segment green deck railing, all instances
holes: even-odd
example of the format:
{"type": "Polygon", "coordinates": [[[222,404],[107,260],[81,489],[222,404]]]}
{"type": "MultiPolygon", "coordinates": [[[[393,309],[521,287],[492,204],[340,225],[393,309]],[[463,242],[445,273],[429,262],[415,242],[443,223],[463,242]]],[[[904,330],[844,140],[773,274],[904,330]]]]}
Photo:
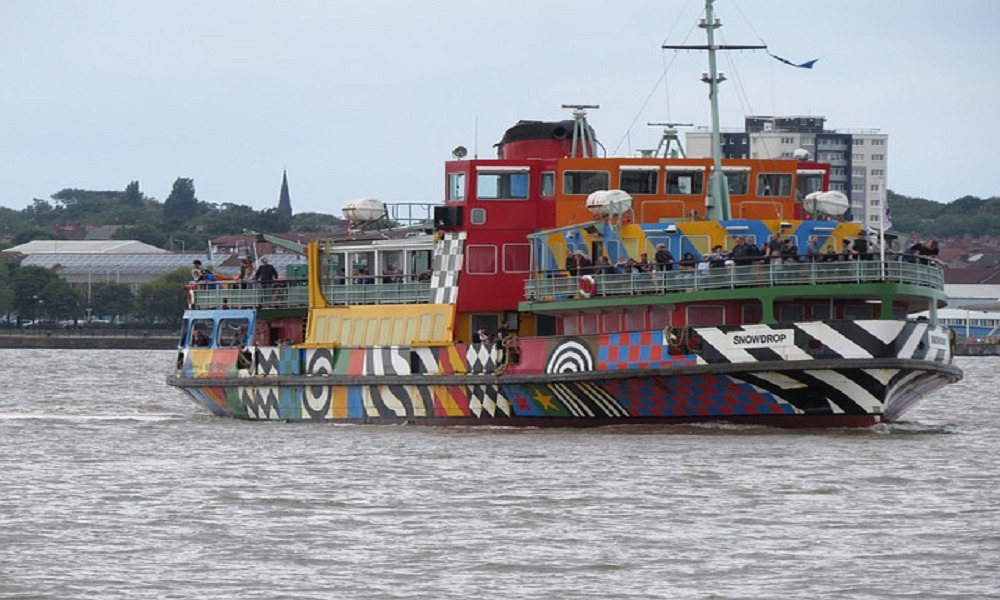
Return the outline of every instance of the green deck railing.
{"type": "MultiPolygon", "coordinates": [[[[596,284],[592,296],[621,296],[646,294],[776,286],[892,282],[943,290],[944,283],[943,268],[940,263],[923,264],[898,261],[856,261],[804,262],[769,263],[711,268],[680,269],[642,273],[616,274],[591,274],[596,284]]],[[[581,276],[569,276],[562,270],[543,277],[527,280],[525,284],[525,297],[530,300],[558,300],[579,296],[581,276]]]]}

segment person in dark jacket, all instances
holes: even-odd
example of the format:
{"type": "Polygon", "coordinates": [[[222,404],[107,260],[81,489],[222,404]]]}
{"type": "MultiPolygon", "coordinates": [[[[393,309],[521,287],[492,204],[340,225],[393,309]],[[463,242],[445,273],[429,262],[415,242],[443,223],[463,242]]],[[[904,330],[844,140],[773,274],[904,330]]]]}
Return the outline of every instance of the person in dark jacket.
{"type": "Polygon", "coordinates": [[[257,282],[263,287],[271,287],[279,277],[278,273],[274,266],[270,264],[267,258],[262,258],[260,267],[257,270],[252,279],[257,282]]]}

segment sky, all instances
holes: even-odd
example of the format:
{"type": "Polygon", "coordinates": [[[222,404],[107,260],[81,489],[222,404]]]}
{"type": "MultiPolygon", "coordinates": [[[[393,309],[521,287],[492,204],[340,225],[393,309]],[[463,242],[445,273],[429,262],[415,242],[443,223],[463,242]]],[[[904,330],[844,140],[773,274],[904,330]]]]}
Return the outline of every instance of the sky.
{"type": "MultiPolygon", "coordinates": [[[[443,164],[459,144],[481,158],[492,158],[505,129],[520,120],[560,120],[571,116],[562,104],[598,104],[588,117],[607,153],[626,156],[657,145],[661,131],[647,122],[674,121],[709,126],[705,53],[661,49],[662,44],[702,44],[705,34],[695,26],[704,6],[702,0],[506,0],[500,3],[463,0],[0,0],[0,206],[22,209],[65,188],[120,190],[135,179],[145,195],[163,201],[178,177],[192,178],[199,201],[248,205],[258,210],[277,206],[283,170],[287,170],[293,211],[337,214],[348,199],[372,197],[388,202],[439,203],[444,193],[443,164]]],[[[728,52],[718,62],[727,79],[720,92],[721,126],[738,130],[747,114],[825,116],[828,130],[876,130],[889,135],[887,186],[897,193],[948,202],[968,194],[985,198],[1000,195],[1000,176],[990,165],[1000,142],[1000,77],[999,0],[860,0],[716,0],[720,44],[767,44],[771,52],[797,63],[818,58],[813,70],[791,68],[760,52],[728,52]]]]}

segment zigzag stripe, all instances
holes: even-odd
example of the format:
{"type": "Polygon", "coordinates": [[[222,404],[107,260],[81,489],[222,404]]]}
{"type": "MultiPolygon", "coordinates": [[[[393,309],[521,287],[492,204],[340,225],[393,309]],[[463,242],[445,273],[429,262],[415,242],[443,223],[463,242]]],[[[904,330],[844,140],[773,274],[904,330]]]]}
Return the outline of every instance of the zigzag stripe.
{"type": "Polygon", "coordinates": [[[259,419],[263,420],[272,419],[279,419],[279,408],[278,397],[274,387],[268,386],[267,387],[247,388],[239,388],[241,404],[249,419],[259,419]]]}

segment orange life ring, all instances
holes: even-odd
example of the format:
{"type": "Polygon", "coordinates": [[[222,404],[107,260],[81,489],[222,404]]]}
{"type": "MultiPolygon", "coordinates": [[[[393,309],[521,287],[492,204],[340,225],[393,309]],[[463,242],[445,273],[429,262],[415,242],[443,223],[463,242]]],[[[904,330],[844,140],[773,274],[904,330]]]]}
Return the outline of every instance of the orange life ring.
{"type": "Polygon", "coordinates": [[[587,298],[591,297],[596,292],[597,284],[593,276],[589,275],[585,275],[580,278],[578,286],[579,293],[582,297],[587,298]]]}

